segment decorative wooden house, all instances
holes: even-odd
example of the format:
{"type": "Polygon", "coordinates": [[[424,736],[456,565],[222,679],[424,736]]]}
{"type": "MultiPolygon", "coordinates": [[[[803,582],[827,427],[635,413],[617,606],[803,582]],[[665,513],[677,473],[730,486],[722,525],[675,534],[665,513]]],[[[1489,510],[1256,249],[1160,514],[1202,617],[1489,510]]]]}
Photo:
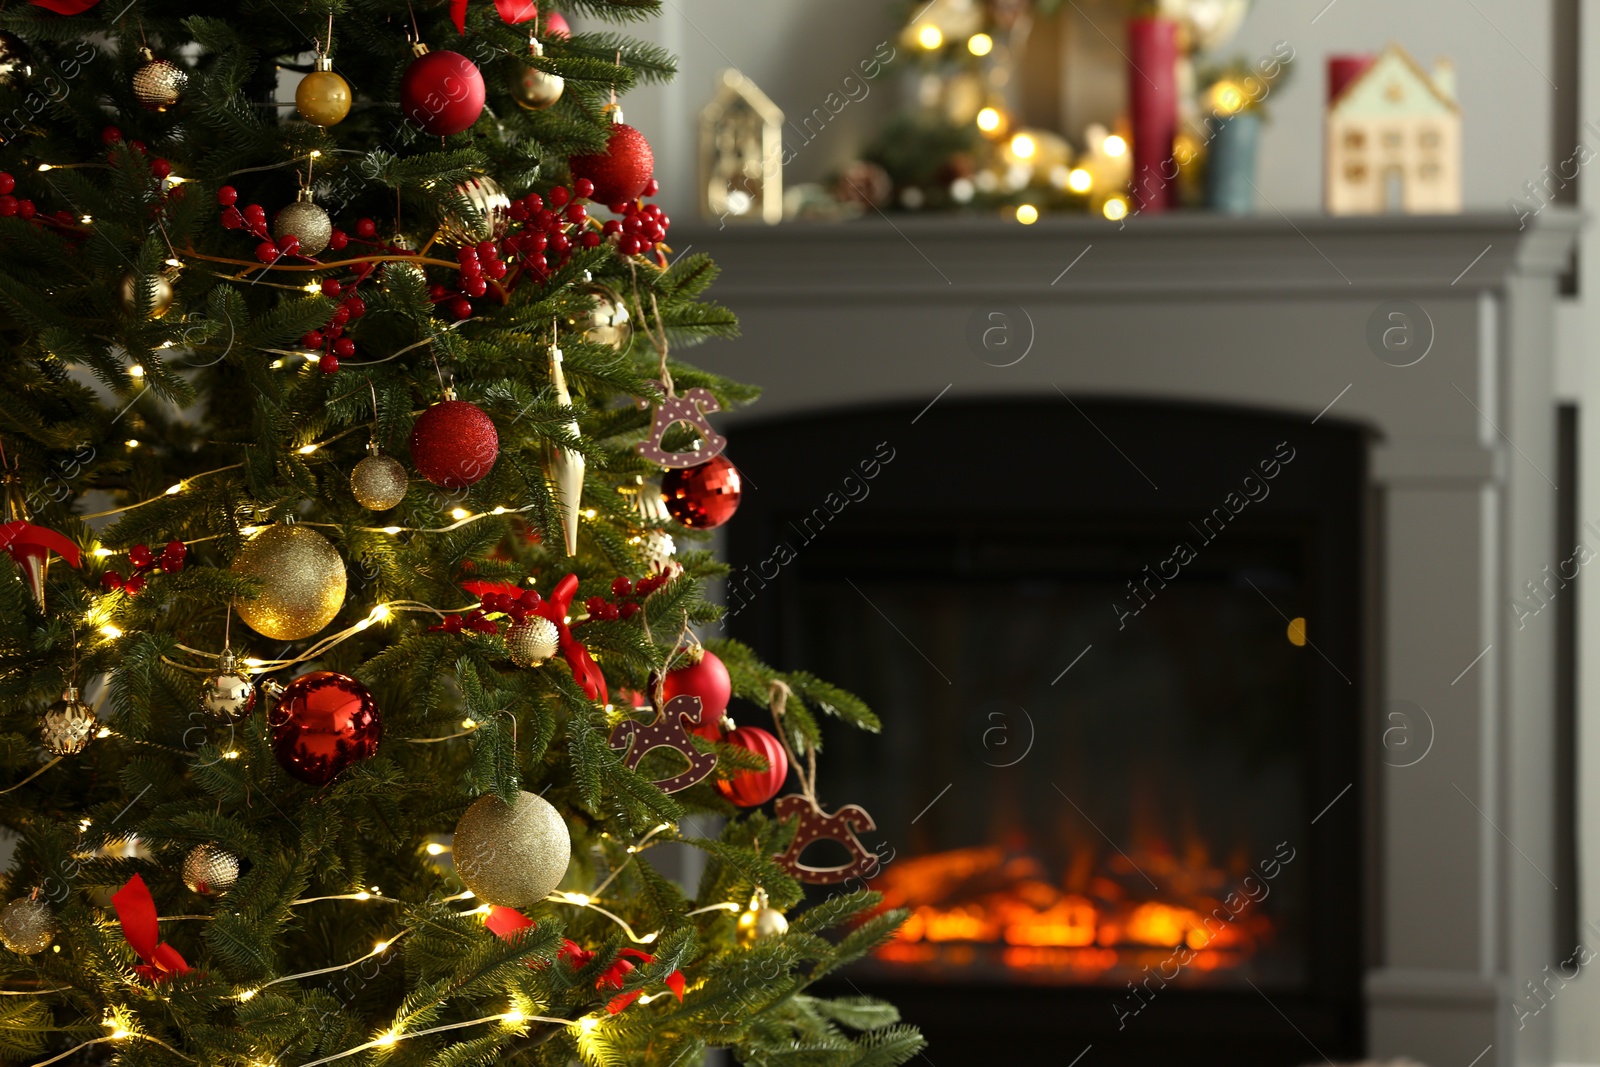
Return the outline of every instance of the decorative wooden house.
{"type": "Polygon", "coordinates": [[[1329,57],[1329,95],[1325,123],[1325,209],[1335,215],[1399,212],[1415,214],[1460,212],[1462,204],[1461,117],[1455,94],[1453,66],[1441,59],[1430,75],[1402,48],[1392,43],[1371,62],[1353,57],[1329,57]]]}
{"type": "Polygon", "coordinates": [[[753,82],[738,71],[730,68],[721,74],[715,94],[700,115],[701,207],[707,217],[720,222],[754,220],[775,224],[783,220],[782,168],[783,164],[782,126],[783,113],[753,82]]]}

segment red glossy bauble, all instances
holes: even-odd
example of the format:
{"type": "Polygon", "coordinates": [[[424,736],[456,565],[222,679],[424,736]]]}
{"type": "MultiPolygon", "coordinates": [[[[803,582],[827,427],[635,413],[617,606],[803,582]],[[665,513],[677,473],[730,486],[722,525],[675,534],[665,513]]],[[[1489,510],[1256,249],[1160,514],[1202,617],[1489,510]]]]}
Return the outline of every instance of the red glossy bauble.
{"type": "Polygon", "coordinates": [[[760,755],[769,763],[766,771],[742,771],[730,780],[717,780],[716,787],[723,796],[741,807],[754,807],[765,803],[778,794],[788,774],[788,758],[779,739],[770,732],[754,727],[739,727],[728,734],[724,741],[760,755]]]}
{"type": "Polygon", "coordinates": [[[353,678],[330,671],[317,671],[302,676],[289,683],[280,693],[268,720],[272,730],[274,752],[281,766],[294,777],[313,786],[327,785],[346,767],[370,758],[376,753],[382,733],[381,717],[371,692],[353,678]]]}
{"type": "Polygon", "coordinates": [[[492,419],[475,405],[464,401],[446,400],[428,409],[415,421],[410,438],[412,465],[432,484],[446,488],[461,488],[476,483],[490,472],[498,456],[498,435],[492,419]]]}
{"type": "Polygon", "coordinates": [[[588,179],[593,185],[592,199],[601,204],[620,204],[638,199],[653,176],[653,151],[641,132],[628,125],[619,123],[614,125],[605,151],[597,154],[572,157],[568,163],[573,177],[588,179]]]}
{"type": "Polygon", "coordinates": [[[561,13],[552,11],[547,13],[545,17],[545,36],[549,38],[567,39],[571,37],[570,25],[561,13]]]}
{"type": "Polygon", "coordinates": [[[415,58],[403,75],[400,91],[402,112],[428,134],[446,136],[462,132],[474,124],[485,108],[486,88],[481,72],[472,61],[456,52],[446,50],[426,53],[415,58]]]}
{"type": "Polygon", "coordinates": [[[714,654],[706,650],[699,663],[689,663],[667,673],[663,689],[663,701],[669,701],[676,696],[687,695],[701,698],[702,710],[699,724],[691,731],[712,741],[722,738],[721,722],[731,697],[731,680],[725,664],[714,654]]]}
{"type": "Polygon", "coordinates": [[[662,478],[662,489],[668,513],[683,526],[701,529],[718,527],[728,521],[736,511],[742,491],[742,481],[739,472],[729,460],[719,455],[705,463],[694,467],[666,471],[662,478]]]}

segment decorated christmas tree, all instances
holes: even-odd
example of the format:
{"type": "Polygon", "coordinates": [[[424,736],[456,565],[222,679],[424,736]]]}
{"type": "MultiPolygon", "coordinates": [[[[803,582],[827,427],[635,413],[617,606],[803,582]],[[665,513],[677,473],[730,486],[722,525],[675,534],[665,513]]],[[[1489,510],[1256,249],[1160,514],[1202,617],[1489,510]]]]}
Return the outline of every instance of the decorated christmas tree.
{"type": "Polygon", "coordinates": [[[321,1064],[695,1064],[713,1046],[753,1064],[896,1064],[916,1054],[922,1039],[881,1002],[817,997],[808,987],[885,940],[899,921],[864,885],[877,863],[855,835],[871,818],[814,790],[820,716],[877,728],[861,701],[808,674],[696,636],[720,615],[705,590],[725,569],[698,545],[735,512],[742,481],[708,415],[754,399],[755,390],[678,363],[676,351],[735,331],[732,315],[702,298],[716,273],[705,257],[672,254],[647,139],[615,106],[632,86],[673,75],[671,56],[604,28],[654,14],[658,0],[567,0],[564,15],[520,0],[271,0],[222,6],[169,0],[16,0],[0,10],[0,396],[6,507],[0,566],[0,819],[10,857],[0,919],[0,1060],[12,1063],[314,1067],[321,1064]],[[669,880],[651,852],[671,842],[705,856],[697,885],[669,880]],[[820,839],[849,853],[833,868],[801,854],[820,839]]]}

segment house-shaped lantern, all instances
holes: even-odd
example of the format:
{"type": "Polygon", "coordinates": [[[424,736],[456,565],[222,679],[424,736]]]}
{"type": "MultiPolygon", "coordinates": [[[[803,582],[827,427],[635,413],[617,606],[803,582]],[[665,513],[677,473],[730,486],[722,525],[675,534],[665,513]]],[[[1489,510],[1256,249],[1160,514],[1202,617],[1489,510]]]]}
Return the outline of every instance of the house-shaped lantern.
{"type": "Polygon", "coordinates": [[[1461,115],[1455,98],[1454,71],[1448,61],[1438,61],[1430,75],[1404,49],[1392,43],[1377,58],[1338,56],[1328,58],[1328,100],[1325,124],[1325,209],[1329,214],[1340,215],[1398,212],[1417,214],[1461,211],[1461,115]]]}
{"type": "Polygon", "coordinates": [[[702,209],[709,219],[737,221],[758,220],[775,225],[783,220],[782,165],[783,148],[782,141],[783,113],[751,80],[732,68],[721,74],[714,97],[702,111],[700,140],[702,209]]]}

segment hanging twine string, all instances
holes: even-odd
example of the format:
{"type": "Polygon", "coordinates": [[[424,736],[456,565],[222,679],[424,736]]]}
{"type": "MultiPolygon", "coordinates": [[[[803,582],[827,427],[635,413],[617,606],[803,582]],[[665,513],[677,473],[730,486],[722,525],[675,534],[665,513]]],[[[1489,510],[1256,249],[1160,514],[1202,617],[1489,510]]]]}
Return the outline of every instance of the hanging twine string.
{"type": "Polygon", "coordinates": [[[817,770],[816,752],[814,747],[802,737],[798,739],[804,746],[804,764],[798,758],[789,738],[789,733],[783,721],[787,700],[792,694],[792,690],[782,679],[774,679],[769,685],[769,707],[778,731],[778,737],[799,779],[802,792],[814,810],[821,814],[822,810],[816,796],[815,786],[817,770]]]}

